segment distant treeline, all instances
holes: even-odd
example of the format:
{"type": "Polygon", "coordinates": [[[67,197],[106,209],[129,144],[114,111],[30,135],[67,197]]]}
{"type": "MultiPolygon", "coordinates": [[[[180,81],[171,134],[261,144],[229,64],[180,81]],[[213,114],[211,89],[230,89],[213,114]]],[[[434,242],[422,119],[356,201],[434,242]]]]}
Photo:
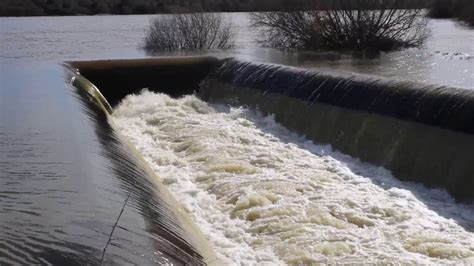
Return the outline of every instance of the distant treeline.
{"type": "MultiPolygon", "coordinates": [[[[262,11],[270,11],[293,10],[303,7],[307,0],[0,0],[0,16],[28,16],[51,15],[75,15],[114,14],[143,14],[166,13],[201,12],[239,12],[262,11]]],[[[402,8],[428,8],[432,0],[407,0],[402,2],[406,3],[402,8]]],[[[360,8],[360,4],[368,0],[346,0],[350,3],[353,3],[354,7],[360,8]]],[[[318,0],[312,0],[311,3],[318,3],[318,0]]]]}
{"type": "Polygon", "coordinates": [[[434,0],[434,1],[428,15],[433,18],[455,18],[470,25],[470,26],[474,26],[474,0],[434,0]]]}
{"type": "Polygon", "coordinates": [[[270,11],[282,9],[288,5],[289,1],[281,0],[0,0],[0,16],[27,16],[50,15],[76,15],[81,14],[85,15],[104,14],[143,14],[166,13],[201,12],[206,11],[226,12],[235,11],[270,11]]]}

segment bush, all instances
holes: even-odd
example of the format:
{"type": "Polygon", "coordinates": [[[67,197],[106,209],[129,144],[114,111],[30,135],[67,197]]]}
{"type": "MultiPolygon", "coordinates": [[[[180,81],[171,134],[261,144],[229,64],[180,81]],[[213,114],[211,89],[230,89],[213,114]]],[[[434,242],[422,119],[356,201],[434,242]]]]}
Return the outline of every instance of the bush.
{"type": "Polygon", "coordinates": [[[273,47],[287,49],[324,50],[350,50],[359,53],[387,51],[422,45],[428,35],[427,22],[422,9],[416,8],[406,8],[407,1],[395,0],[363,0],[355,1],[333,0],[319,1],[317,6],[313,2],[297,11],[283,12],[255,13],[251,14],[253,25],[261,32],[259,41],[266,45],[273,47]]]}
{"type": "Polygon", "coordinates": [[[321,31],[322,21],[318,11],[292,11],[288,12],[278,12],[256,13],[251,13],[252,27],[257,28],[260,34],[258,40],[262,45],[280,49],[294,49],[317,50],[321,48],[321,31]]]}
{"type": "Polygon", "coordinates": [[[147,32],[144,46],[145,50],[152,52],[160,51],[179,50],[196,50],[222,48],[229,48],[233,46],[234,35],[230,22],[226,21],[221,15],[208,13],[196,13],[192,14],[182,14],[161,16],[153,20],[150,27],[147,32]]]}

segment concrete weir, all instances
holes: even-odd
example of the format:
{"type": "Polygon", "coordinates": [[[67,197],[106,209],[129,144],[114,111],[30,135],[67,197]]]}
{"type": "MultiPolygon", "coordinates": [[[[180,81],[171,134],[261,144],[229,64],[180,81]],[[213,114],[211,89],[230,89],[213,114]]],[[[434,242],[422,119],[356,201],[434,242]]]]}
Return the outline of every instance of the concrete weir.
{"type": "MultiPolygon", "coordinates": [[[[392,82],[356,77],[342,77],[282,66],[237,61],[232,59],[222,60],[211,57],[184,57],[76,62],[67,62],[66,67],[72,85],[79,90],[82,98],[106,119],[117,138],[127,149],[118,157],[135,162],[141,180],[145,180],[151,188],[146,197],[152,198],[158,207],[153,215],[148,211],[142,214],[151,215],[149,220],[155,220],[157,224],[151,235],[166,245],[156,245],[160,251],[178,262],[196,264],[217,264],[215,255],[202,234],[179,205],[161,184],[138,153],[131,144],[113,130],[113,122],[109,117],[115,105],[128,94],[139,92],[143,88],[177,97],[195,92],[206,101],[239,106],[243,105],[274,116],[276,121],[318,143],[329,144],[335,149],[367,162],[386,167],[399,179],[420,182],[431,187],[445,188],[459,201],[471,201],[474,197],[474,163],[472,155],[474,148],[474,91],[453,88],[429,86],[406,82],[392,82]]],[[[147,202],[146,198],[136,202],[147,202]]]]}
{"type": "Polygon", "coordinates": [[[340,77],[329,74],[317,73],[306,70],[266,64],[257,64],[230,59],[221,61],[211,57],[191,57],[187,58],[167,58],[132,60],[119,60],[71,63],[86,77],[99,87],[104,96],[114,105],[127,94],[146,88],[176,96],[197,92],[206,100],[254,107],[265,113],[273,113],[277,121],[319,143],[330,144],[336,149],[365,161],[386,167],[399,179],[421,182],[427,186],[446,188],[457,200],[471,200],[474,195],[474,166],[471,155],[474,148],[474,91],[462,89],[403,82],[387,81],[357,77],[340,77]]]}
{"type": "MultiPolygon", "coordinates": [[[[123,212],[133,213],[135,208],[142,209],[135,215],[142,216],[151,224],[140,234],[148,241],[153,243],[152,253],[148,254],[146,250],[136,251],[142,253],[144,258],[161,263],[200,265],[218,265],[219,261],[208,243],[206,238],[192,221],[186,212],[161,183],[159,178],[154,174],[138,151],[122,136],[115,130],[113,121],[109,116],[113,110],[107,99],[118,99],[113,96],[110,91],[104,90],[108,98],[106,99],[96,86],[77,72],[76,66],[86,66],[95,69],[107,69],[106,78],[96,84],[102,84],[104,89],[115,87],[114,91],[121,97],[126,95],[122,88],[127,89],[127,93],[134,93],[126,84],[141,84],[136,79],[130,78],[130,73],[139,73],[140,79],[151,80],[150,77],[143,77],[143,73],[137,70],[141,69],[132,70],[122,69],[124,63],[129,69],[134,66],[133,62],[120,62],[118,71],[110,69],[110,61],[105,62],[81,63],[68,63],[67,68],[67,78],[78,91],[82,99],[97,116],[103,117],[103,122],[109,126],[110,133],[123,148],[123,152],[117,154],[117,149],[111,147],[112,156],[120,158],[126,169],[116,173],[125,177],[131,184],[130,193],[123,207],[123,212]],[[129,74],[118,74],[120,78],[113,78],[115,74],[122,71],[129,74]]],[[[133,231],[133,225],[122,222],[118,219],[117,224],[121,224],[122,229],[133,231]]],[[[160,65],[173,60],[158,61],[160,65]]],[[[111,231],[111,239],[118,237],[111,231]]],[[[108,254],[105,248],[103,254],[108,254]]],[[[144,61],[148,64],[152,61],[144,61]]],[[[117,164],[117,168],[123,167],[117,164]]],[[[111,136],[103,136],[107,138],[111,136]]]]}
{"type": "Polygon", "coordinates": [[[318,143],[329,144],[335,149],[367,162],[386,167],[399,179],[420,182],[430,187],[446,188],[456,199],[470,201],[474,196],[474,163],[472,155],[474,148],[474,91],[455,88],[430,86],[406,82],[385,81],[358,77],[342,77],[282,66],[227,60],[207,78],[200,90],[201,97],[208,101],[216,101],[253,107],[266,114],[275,114],[276,121],[318,143]]]}
{"type": "Polygon", "coordinates": [[[159,91],[174,96],[178,96],[186,94],[190,94],[199,89],[199,83],[214,69],[220,65],[220,61],[216,58],[212,57],[163,57],[165,58],[149,59],[113,60],[68,62],[69,65],[79,70],[82,76],[91,81],[101,92],[113,107],[128,94],[135,93],[144,88],[147,88],[152,91],[159,91]]]}

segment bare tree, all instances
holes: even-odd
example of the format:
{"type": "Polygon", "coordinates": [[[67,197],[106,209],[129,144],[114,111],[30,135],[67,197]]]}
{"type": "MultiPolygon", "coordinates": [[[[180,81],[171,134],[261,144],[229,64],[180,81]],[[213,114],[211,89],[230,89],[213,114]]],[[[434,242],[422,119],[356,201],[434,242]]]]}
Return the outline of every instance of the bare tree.
{"type": "Polygon", "coordinates": [[[233,42],[235,35],[232,30],[231,23],[223,18],[221,14],[203,13],[195,13],[191,14],[187,14],[167,15],[158,17],[153,20],[146,34],[144,49],[150,52],[172,50],[197,50],[221,48],[229,48],[233,46],[233,42]]]}
{"type": "Polygon", "coordinates": [[[251,13],[252,26],[258,29],[260,36],[257,40],[263,45],[281,49],[298,49],[317,50],[321,48],[321,31],[320,27],[322,26],[321,16],[318,11],[292,11],[288,12],[277,12],[255,13],[251,13]]]}
{"type": "Polygon", "coordinates": [[[284,12],[255,13],[251,15],[253,24],[260,32],[262,37],[260,41],[266,45],[278,48],[292,49],[327,50],[350,50],[358,52],[371,51],[389,51],[423,44],[428,34],[427,22],[422,9],[407,6],[407,0],[360,0],[356,1],[336,0],[324,0],[320,1],[308,1],[305,7],[295,11],[284,12]]]}

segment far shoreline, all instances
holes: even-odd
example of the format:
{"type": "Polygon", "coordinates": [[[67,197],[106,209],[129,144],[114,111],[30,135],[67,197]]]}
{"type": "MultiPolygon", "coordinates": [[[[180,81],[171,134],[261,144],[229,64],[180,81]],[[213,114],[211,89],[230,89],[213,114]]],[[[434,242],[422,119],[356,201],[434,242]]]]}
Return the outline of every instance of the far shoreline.
{"type": "Polygon", "coordinates": [[[114,16],[144,16],[149,15],[147,16],[160,15],[173,15],[177,14],[196,13],[215,13],[226,14],[241,13],[264,12],[272,12],[270,11],[214,11],[210,12],[212,11],[206,12],[192,12],[170,13],[145,13],[123,14],[106,13],[98,14],[84,14],[62,15],[37,15],[15,16],[4,16],[0,15],[0,19],[5,18],[34,18],[57,17],[98,17],[105,16],[103,17],[114,16]]]}

